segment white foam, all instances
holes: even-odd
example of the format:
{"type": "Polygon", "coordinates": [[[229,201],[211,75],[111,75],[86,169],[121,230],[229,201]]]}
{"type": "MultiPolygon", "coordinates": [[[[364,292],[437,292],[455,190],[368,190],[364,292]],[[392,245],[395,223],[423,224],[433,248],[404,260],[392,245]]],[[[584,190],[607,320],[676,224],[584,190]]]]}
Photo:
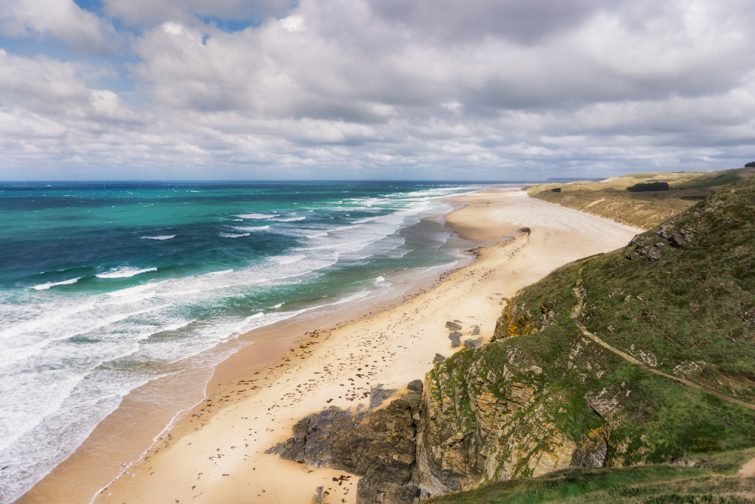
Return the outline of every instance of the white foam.
{"type": "Polygon", "coordinates": [[[250,232],[236,234],[232,233],[228,233],[222,232],[218,234],[220,235],[219,236],[223,238],[232,238],[230,239],[237,238],[241,238],[250,236],[250,232]]]}
{"type": "Polygon", "coordinates": [[[309,239],[314,239],[323,237],[328,236],[328,231],[320,231],[322,232],[309,233],[305,234],[305,237],[309,239]]]}
{"type": "Polygon", "coordinates": [[[232,226],[233,229],[244,232],[257,232],[270,230],[270,226],[268,225],[264,225],[266,226],[232,226]]]}
{"type": "Polygon", "coordinates": [[[281,265],[292,264],[302,260],[306,258],[306,255],[290,255],[288,256],[276,256],[271,258],[272,260],[281,265]]]}
{"type": "Polygon", "coordinates": [[[227,270],[223,270],[214,272],[207,273],[206,276],[210,276],[223,275],[230,273],[231,273],[235,270],[231,269],[225,269],[227,270]]]}
{"type": "Polygon", "coordinates": [[[274,219],[278,222],[298,222],[306,220],[306,217],[302,216],[298,217],[296,217],[280,218],[274,219]]]}
{"type": "Polygon", "coordinates": [[[77,283],[82,277],[77,277],[75,278],[69,279],[57,282],[50,282],[36,285],[32,286],[33,289],[39,291],[43,290],[47,290],[53,287],[64,285],[71,285],[77,283]]]}
{"type": "Polygon", "coordinates": [[[162,241],[169,240],[174,238],[177,236],[174,234],[172,235],[160,235],[152,236],[144,235],[146,236],[141,236],[141,239],[151,240],[162,241]]]}
{"type": "Polygon", "coordinates": [[[156,267],[143,268],[125,267],[119,267],[106,272],[95,275],[99,278],[104,279],[108,279],[129,278],[140,274],[157,271],[156,267]]]}
{"type": "MultiPolygon", "coordinates": [[[[0,485],[12,481],[11,496],[15,497],[71,452],[106,414],[116,408],[121,397],[140,384],[158,376],[157,369],[206,350],[241,333],[312,311],[360,300],[391,285],[381,274],[367,290],[314,306],[283,311],[281,302],[244,318],[225,312],[205,313],[204,308],[225,305],[226,301],[235,297],[243,298],[264,282],[276,287],[305,282],[327,271],[331,266],[360,258],[404,253],[405,246],[397,231],[419,220],[423,212],[439,210],[439,203],[430,204],[422,198],[443,196],[442,191],[431,194],[398,194],[380,198],[344,202],[350,212],[371,207],[377,215],[339,227],[311,225],[275,225],[275,231],[287,232],[312,247],[297,247],[281,251],[280,255],[236,269],[166,279],[109,293],[69,293],[65,296],[39,295],[27,289],[28,307],[0,311],[0,343],[0,356],[19,355],[29,348],[35,353],[22,361],[0,359],[0,373],[7,385],[0,384],[0,440],[10,440],[0,452],[0,466],[16,460],[7,471],[0,472],[0,485]],[[151,335],[181,329],[180,337],[151,335]],[[55,373],[71,374],[71,381],[55,380],[55,373]],[[58,435],[55,450],[44,441],[58,435]],[[22,410],[14,407],[22,403],[30,406],[22,410]]],[[[272,222],[300,222],[304,220],[292,212],[276,214],[245,214],[237,218],[268,219],[272,222]]],[[[266,231],[271,226],[250,226],[241,228],[225,228],[229,235],[266,231]]],[[[130,272],[123,267],[100,273],[106,276],[130,272]]],[[[177,235],[143,236],[143,239],[168,240],[177,235]]],[[[317,212],[321,210],[301,208],[301,212],[317,212]]]]}
{"type": "Polygon", "coordinates": [[[276,214],[254,213],[250,213],[246,214],[239,214],[235,216],[242,219],[255,220],[270,219],[276,217],[276,214]]]}

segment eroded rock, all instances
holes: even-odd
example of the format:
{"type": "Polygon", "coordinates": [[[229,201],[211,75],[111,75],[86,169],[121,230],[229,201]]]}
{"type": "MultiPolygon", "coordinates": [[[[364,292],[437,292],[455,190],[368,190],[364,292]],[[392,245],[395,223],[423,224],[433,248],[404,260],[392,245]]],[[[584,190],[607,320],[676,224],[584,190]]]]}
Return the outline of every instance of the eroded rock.
{"type": "Polygon", "coordinates": [[[419,488],[411,482],[416,459],[416,435],[422,389],[421,379],[408,383],[406,394],[380,409],[369,412],[348,411],[333,407],[307,417],[296,424],[292,438],[270,449],[267,453],[277,453],[283,458],[300,462],[317,467],[326,465],[362,476],[357,488],[357,503],[411,504],[419,494],[419,488]]]}

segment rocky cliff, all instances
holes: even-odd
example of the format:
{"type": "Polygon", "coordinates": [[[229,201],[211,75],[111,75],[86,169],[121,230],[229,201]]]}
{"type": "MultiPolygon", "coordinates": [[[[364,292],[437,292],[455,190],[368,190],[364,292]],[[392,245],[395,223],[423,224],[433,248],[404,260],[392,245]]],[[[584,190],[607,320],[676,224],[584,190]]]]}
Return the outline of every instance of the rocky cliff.
{"type": "Polygon", "coordinates": [[[471,489],[492,482],[535,477],[570,468],[599,468],[682,461],[702,455],[755,445],[755,295],[755,178],[748,178],[722,188],[681,215],[636,238],[623,250],[582,260],[562,268],[511,298],[499,321],[494,341],[477,349],[465,349],[440,362],[426,375],[420,398],[416,383],[409,394],[375,411],[352,413],[330,410],[297,423],[294,438],[276,450],[284,456],[313,464],[328,463],[364,476],[359,485],[359,502],[409,503],[430,496],[471,489]],[[339,428],[321,429],[322,421],[339,428]]]}

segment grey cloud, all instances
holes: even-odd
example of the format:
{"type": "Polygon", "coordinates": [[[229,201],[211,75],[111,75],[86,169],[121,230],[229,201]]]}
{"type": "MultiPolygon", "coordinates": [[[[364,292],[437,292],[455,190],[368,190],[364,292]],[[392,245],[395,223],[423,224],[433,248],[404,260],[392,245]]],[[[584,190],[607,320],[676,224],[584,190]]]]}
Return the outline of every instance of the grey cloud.
{"type": "Polygon", "coordinates": [[[575,28],[608,3],[603,0],[578,0],[564,1],[542,0],[481,0],[469,2],[461,2],[454,0],[369,0],[370,7],[379,17],[401,26],[417,35],[462,41],[487,37],[498,37],[524,44],[534,44],[543,39],[575,28]]]}

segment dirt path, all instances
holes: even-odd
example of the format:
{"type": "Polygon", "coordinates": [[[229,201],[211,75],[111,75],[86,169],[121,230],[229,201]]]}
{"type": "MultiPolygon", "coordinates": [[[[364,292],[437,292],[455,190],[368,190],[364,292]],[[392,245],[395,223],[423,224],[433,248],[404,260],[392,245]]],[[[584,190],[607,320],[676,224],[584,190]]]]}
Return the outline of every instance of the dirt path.
{"type": "MultiPolygon", "coordinates": [[[[730,403],[747,408],[751,410],[755,410],[755,405],[746,402],[729,396],[689,380],[676,376],[667,373],[651,367],[629,354],[609,344],[593,333],[578,319],[582,312],[584,305],[584,295],[582,289],[581,270],[580,277],[573,291],[577,299],[577,303],[570,313],[570,317],[580,330],[583,335],[609,351],[617,355],[627,362],[641,367],[652,373],[696,389],[715,396],[730,403]]],[[[755,466],[751,469],[755,470],[755,466]]]]}

